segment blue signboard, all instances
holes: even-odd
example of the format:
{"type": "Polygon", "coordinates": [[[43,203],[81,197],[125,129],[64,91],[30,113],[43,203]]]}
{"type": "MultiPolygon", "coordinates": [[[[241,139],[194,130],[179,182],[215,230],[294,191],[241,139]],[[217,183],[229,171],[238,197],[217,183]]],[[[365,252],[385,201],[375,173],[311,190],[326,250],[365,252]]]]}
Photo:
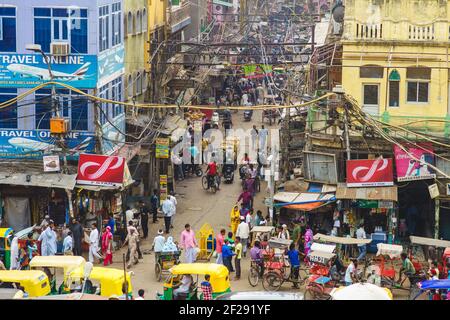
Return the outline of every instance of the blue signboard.
{"type": "MultiPolygon", "coordinates": [[[[102,53],[98,57],[98,74],[99,82],[106,78],[111,77],[116,78],[119,74],[124,72],[124,64],[125,52],[123,44],[108,50],[102,53]]],[[[108,79],[107,83],[113,79],[108,79]]]]}
{"type": "MultiPolygon", "coordinates": [[[[42,55],[38,54],[0,54],[0,87],[12,87],[31,88],[43,83],[50,81],[51,77],[46,64],[42,55]]],[[[68,56],[49,56],[54,81],[61,82],[78,88],[82,88],[86,89],[95,88],[97,83],[97,56],[93,55],[70,55],[68,56]]]]}
{"type": "Polygon", "coordinates": [[[125,142],[125,137],[122,132],[125,132],[126,121],[125,120],[125,113],[121,113],[115,118],[111,120],[110,119],[111,123],[107,121],[102,127],[102,154],[110,155],[117,151],[121,147],[122,147],[125,142]]]}
{"type": "MultiPolygon", "coordinates": [[[[40,159],[44,155],[48,155],[55,154],[55,144],[56,138],[51,136],[50,131],[46,130],[28,130],[0,129],[0,158],[6,158],[15,159],[19,158],[26,159],[40,159]]],[[[95,137],[94,133],[82,132],[71,132],[65,139],[65,143],[68,149],[66,152],[68,160],[73,160],[77,159],[80,153],[93,153],[95,146],[95,137]]]]}

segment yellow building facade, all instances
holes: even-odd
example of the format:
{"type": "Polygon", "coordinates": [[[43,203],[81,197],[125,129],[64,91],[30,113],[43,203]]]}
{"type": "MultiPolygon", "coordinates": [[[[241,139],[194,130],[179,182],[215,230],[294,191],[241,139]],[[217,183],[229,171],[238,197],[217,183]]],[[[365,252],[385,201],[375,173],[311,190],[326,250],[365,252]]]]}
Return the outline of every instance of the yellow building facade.
{"type": "Polygon", "coordinates": [[[125,46],[125,100],[130,101],[143,102],[148,82],[148,74],[146,71],[146,44],[148,36],[148,23],[149,19],[148,0],[126,0],[124,3],[124,24],[125,46]]]}
{"type": "Polygon", "coordinates": [[[408,123],[414,120],[447,117],[450,113],[449,49],[450,39],[450,1],[442,0],[345,0],[346,11],[343,37],[342,84],[346,93],[354,97],[366,112],[397,124],[408,123]]]}

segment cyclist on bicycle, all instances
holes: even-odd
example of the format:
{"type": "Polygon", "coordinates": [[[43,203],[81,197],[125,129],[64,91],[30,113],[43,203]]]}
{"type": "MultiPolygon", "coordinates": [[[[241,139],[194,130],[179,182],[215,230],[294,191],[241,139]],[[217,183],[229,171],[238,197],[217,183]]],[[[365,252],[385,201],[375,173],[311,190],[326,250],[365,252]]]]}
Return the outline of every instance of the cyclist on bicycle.
{"type": "Polygon", "coordinates": [[[208,189],[210,188],[214,180],[212,179],[216,179],[217,174],[217,165],[216,161],[211,161],[208,165],[206,172],[207,173],[208,189]]]}
{"type": "Polygon", "coordinates": [[[258,266],[259,266],[260,273],[260,277],[262,277],[264,272],[264,262],[262,254],[261,246],[259,241],[255,241],[254,245],[250,251],[251,263],[251,264],[255,264],[258,266]]]}
{"type": "Polygon", "coordinates": [[[399,272],[399,275],[398,282],[400,282],[402,278],[402,274],[406,275],[409,278],[415,275],[416,273],[415,267],[414,266],[410,259],[408,257],[406,253],[402,253],[401,256],[402,262],[403,260],[402,266],[399,272]]]}

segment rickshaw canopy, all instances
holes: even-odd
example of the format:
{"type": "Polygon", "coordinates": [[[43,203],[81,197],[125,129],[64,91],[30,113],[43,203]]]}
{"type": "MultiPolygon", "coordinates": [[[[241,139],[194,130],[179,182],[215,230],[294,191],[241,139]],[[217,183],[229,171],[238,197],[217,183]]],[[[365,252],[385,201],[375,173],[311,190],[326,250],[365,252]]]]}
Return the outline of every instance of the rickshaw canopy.
{"type": "Polygon", "coordinates": [[[443,289],[450,289],[450,279],[444,279],[442,280],[431,280],[423,281],[419,283],[419,288],[420,286],[421,290],[427,290],[432,289],[436,290],[443,289]]]}
{"type": "Polygon", "coordinates": [[[273,238],[273,237],[269,240],[268,244],[270,248],[273,248],[284,249],[289,247],[293,241],[291,240],[277,238],[273,238]]]}
{"type": "Polygon", "coordinates": [[[348,237],[340,237],[330,236],[318,233],[312,238],[316,241],[328,242],[333,243],[347,245],[351,245],[368,244],[372,242],[372,240],[370,239],[359,239],[348,237]]]}
{"type": "Polygon", "coordinates": [[[330,253],[334,253],[335,249],[336,249],[336,245],[330,244],[317,243],[313,243],[310,249],[312,250],[310,251],[316,251],[330,253]]]}
{"type": "Polygon", "coordinates": [[[84,258],[79,256],[35,256],[30,262],[30,268],[42,268],[46,267],[51,268],[64,268],[64,278],[73,270],[82,267],[83,269],[86,262],[84,258]]]}
{"type": "Polygon", "coordinates": [[[425,245],[437,247],[441,247],[445,248],[450,247],[450,241],[443,240],[430,238],[414,236],[410,236],[410,240],[412,244],[421,245],[425,245]]]}
{"type": "Polygon", "coordinates": [[[332,299],[335,300],[393,300],[392,292],[388,289],[379,287],[373,284],[367,283],[357,283],[352,285],[336,288],[331,292],[332,299]]]}
{"type": "Polygon", "coordinates": [[[46,274],[42,271],[36,270],[0,270],[0,282],[15,283],[19,283],[30,296],[34,297],[48,295],[51,290],[48,278],[46,274]]]}
{"type": "Polygon", "coordinates": [[[319,263],[324,265],[328,263],[330,260],[336,256],[336,254],[327,252],[319,251],[311,251],[309,255],[308,256],[310,261],[314,263],[319,263]]]}
{"type": "Polygon", "coordinates": [[[229,271],[224,265],[212,263],[191,263],[187,264],[179,264],[173,267],[169,270],[172,275],[183,275],[187,274],[194,275],[210,275],[210,282],[212,287],[213,293],[221,292],[225,292],[230,289],[229,271]]]}
{"type": "Polygon", "coordinates": [[[275,227],[271,226],[256,226],[251,229],[252,234],[253,232],[260,233],[272,233],[275,229],[275,227]]]}
{"type": "MultiPolygon", "coordinates": [[[[120,269],[100,267],[93,267],[89,277],[91,279],[100,282],[101,296],[108,297],[115,295],[122,295],[122,286],[124,282],[124,271],[120,269]]],[[[69,280],[76,279],[80,279],[84,278],[84,267],[80,267],[70,272],[69,276],[69,280]]],[[[132,293],[131,276],[131,272],[127,272],[128,293],[132,293]]]]}
{"type": "Polygon", "coordinates": [[[377,246],[378,251],[377,252],[377,256],[382,255],[388,255],[391,259],[397,257],[399,257],[403,251],[403,247],[400,245],[387,244],[383,243],[378,243],[377,246]]]}

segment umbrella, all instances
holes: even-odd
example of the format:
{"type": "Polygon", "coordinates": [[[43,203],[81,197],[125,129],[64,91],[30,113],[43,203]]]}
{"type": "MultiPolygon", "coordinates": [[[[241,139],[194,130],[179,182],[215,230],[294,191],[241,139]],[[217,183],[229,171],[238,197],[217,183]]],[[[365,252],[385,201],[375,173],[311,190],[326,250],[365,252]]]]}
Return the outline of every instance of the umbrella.
{"type": "Polygon", "coordinates": [[[393,300],[392,294],[389,289],[379,287],[375,285],[368,283],[357,283],[352,285],[338,288],[334,289],[331,293],[333,300],[393,300]]]}

